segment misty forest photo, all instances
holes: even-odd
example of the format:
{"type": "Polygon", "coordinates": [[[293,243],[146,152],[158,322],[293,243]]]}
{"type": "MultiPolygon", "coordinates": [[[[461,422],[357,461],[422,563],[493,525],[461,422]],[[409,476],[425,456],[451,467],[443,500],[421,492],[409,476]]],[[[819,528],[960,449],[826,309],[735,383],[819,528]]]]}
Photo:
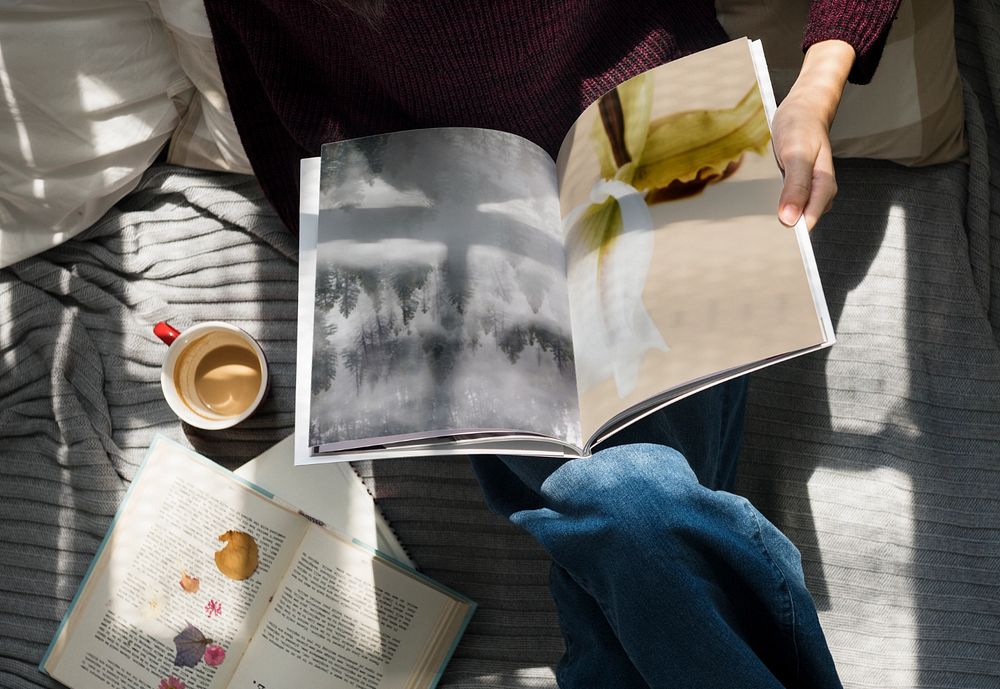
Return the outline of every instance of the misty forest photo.
{"type": "Polygon", "coordinates": [[[322,157],[320,221],[316,284],[310,439],[312,446],[355,440],[482,430],[526,431],[577,441],[579,436],[576,386],[569,323],[564,259],[550,163],[543,152],[521,139],[489,130],[447,129],[411,131],[327,145],[322,157]]]}

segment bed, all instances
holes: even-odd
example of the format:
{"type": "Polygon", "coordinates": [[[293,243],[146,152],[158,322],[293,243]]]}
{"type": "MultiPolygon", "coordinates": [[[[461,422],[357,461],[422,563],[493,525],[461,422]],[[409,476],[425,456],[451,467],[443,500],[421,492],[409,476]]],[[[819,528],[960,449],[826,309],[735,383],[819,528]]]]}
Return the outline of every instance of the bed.
{"type": "MultiPolygon", "coordinates": [[[[839,160],[840,196],[812,235],[839,341],[830,349],[753,375],[739,488],[795,542],[846,687],[1000,687],[1000,125],[1000,14],[990,0],[971,0],[958,7],[957,46],[965,87],[969,160],[916,169],[870,160],[839,160]]],[[[0,272],[0,686],[15,689],[58,686],[36,667],[154,434],[165,434],[232,468],[290,434],[293,421],[297,249],[250,177],[159,165],[148,170],[138,187],[88,230],[62,245],[0,272]],[[182,326],[210,319],[225,319],[250,331],[267,351],[273,375],[271,395],[260,413],[236,429],[208,433],[180,425],[161,397],[158,374],[163,351],[150,326],[160,319],[182,326]]],[[[479,608],[440,684],[448,689],[555,687],[553,668],[563,650],[555,613],[547,594],[548,560],[535,542],[486,510],[466,461],[442,458],[354,464],[414,560],[428,574],[478,601],[479,608]]]]}

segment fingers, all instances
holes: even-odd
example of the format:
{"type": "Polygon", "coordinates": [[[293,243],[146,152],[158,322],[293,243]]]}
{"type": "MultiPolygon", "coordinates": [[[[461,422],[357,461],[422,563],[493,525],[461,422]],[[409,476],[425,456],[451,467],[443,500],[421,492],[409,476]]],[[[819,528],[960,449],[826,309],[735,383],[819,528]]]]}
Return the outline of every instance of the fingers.
{"type": "Polygon", "coordinates": [[[812,230],[820,216],[831,208],[833,199],[837,192],[837,187],[832,158],[829,148],[821,146],[814,156],[805,149],[799,149],[785,155],[783,162],[785,177],[783,189],[779,199],[778,211],[779,221],[788,226],[793,226],[802,215],[805,219],[807,229],[812,230]]]}
{"type": "Polygon", "coordinates": [[[812,230],[821,215],[828,211],[832,206],[833,199],[837,192],[837,186],[832,158],[829,149],[821,149],[812,172],[811,192],[803,213],[806,221],[807,229],[812,230]]]}
{"type": "Polygon", "coordinates": [[[800,149],[785,154],[781,161],[785,174],[784,185],[779,199],[778,214],[780,221],[787,226],[792,226],[796,223],[806,207],[811,194],[813,174],[813,160],[805,151],[800,149]]]}
{"type": "Polygon", "coordinates": [[[784,172],[784,183],[778,202],[778,216],[783,225],[792,226],[801,218],[809,230],[814,227],[820,216],[828,210],[837,190],[829,136],[829,121],[813,101],[803,97],[793,98],[791,93],[778,108],[772,123],[774,148],[777,159],[784,172]]]}

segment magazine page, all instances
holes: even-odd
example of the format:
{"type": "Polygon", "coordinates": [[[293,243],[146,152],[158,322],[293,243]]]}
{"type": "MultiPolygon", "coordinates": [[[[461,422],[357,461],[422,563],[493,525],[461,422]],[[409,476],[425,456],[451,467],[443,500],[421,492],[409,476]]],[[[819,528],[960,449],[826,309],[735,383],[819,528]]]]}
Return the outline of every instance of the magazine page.
{"type": "Polygon", "coordinates": [[[310,415],[310,404],[312,393],[312,359],[315,304],[316,256],[318,226],[320,161],[319,156],[300,160],[299,256],[297,302],[295,390],[294,431],[294,464],[298,466],[311,464],[315,457],[309,443],[310,415]]]}
{"type": "Polygon", "coordinates": [[[111,687],[157,687],[172,682],[194,689],[218,689],[227,686],[251,636],[311,522],[271,502],[268,496],[178,444],[161,437],[156,439],[42,664],[43,670],[74,689],[107,689],[111,687]]]}
{"type": "Polygon", "coordinates": [[[229,686],[233,689],[296,689],[303,686],[330,689],[426,689],[434,685],[476,606],[469,600],[434,584],[414,571],[398,565],[323,528],[314,525],[305,538],[229,686]]]}
{"type": "Polygon", "coordinates": [[[775,213],[783,179],[771,149],[769,125],[746,38],[679,59],[629,80],[588,107],[565,138],[557,163],[564,225],[583,437],[590,437],[611,419],[669,390],[827,342],[797,232],[780,224],[775,213]]]}
{"type": "Polygon", "coordinates": [[[559,458],[576,458],[584,455],[583,448],[536,436],[525,436],[514,434],[501,435],[492,432],[481,434],[466,434],[454,436],[438,436],[425,440],[393,443],[389,445],[343,450],[328,454],[318,454],[308,460],[304,465],[313,465],[338,462],[347,462],[404,457],[427,457],[464,456],[478,454],[529,456],[559,458]]]}
{"type": "Polygon", "coordinates": [[[308,445],[326,452],[469,433],[513,433],[549,436],[580,445],[580,435],[563,250],[554,165],[544,151],[518,136],[490,130],[449,128],[399,132],[324,145],[321,158],[319,219],[317,236],[308,445]]]}

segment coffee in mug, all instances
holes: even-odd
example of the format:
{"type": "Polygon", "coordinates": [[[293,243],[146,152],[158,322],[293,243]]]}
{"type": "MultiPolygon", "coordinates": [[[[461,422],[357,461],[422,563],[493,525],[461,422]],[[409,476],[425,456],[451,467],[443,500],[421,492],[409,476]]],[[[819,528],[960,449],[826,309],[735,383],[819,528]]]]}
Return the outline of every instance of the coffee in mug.
{"type": "Polygon", "coordinates": [[[211,322],[195,326],[180,333],[163,322],[153,331],[171,346],[161,376],[161,385],[168,403],[181,419],[197,427],[209,429],[229,428],[249,416],[262,400],[266,390],[267,376],[267,364],[260,347],[250,336],[240,329],[225,323],[211,322]]]}

